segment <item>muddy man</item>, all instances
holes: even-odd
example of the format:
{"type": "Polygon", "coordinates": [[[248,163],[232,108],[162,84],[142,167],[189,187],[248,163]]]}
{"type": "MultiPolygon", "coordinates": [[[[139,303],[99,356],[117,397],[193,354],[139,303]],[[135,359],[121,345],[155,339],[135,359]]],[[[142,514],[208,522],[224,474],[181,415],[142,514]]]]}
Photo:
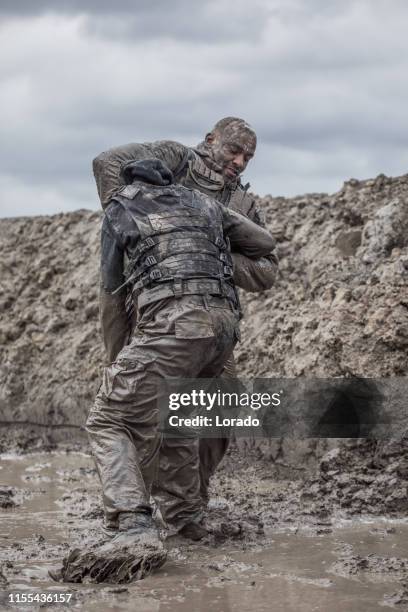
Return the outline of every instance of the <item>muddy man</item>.
{"type": "MultiPolygon", "coordinates": [[[[131,168],[135,161],[153,158],[161,160],[172,172],[174,182],[199,191],[215,199],[223,205],[244,215],[257,224],[264,228],[263,216],[249,190],[249,184],[243,185],[240,178],[255,154],[257,140],[255,132],[245,120],[235,117],[225,117],[217,122],[196,147],[188,147],[178,142],[168,140],[149,143],[132,143],[114,148],[100,154],[93,162],[94,174],[102,206],[106,207],[110,201],[127,182],[127,167],[131,168]]],[[[189,505],[184,506],[184,500],[188,492],[178,470],[179,458],[171,440],[165,440],[160,450],[160,467],[155,487],[168,521],[175,525],[181,523],[189,505]],[[170,491],[167,485],[173,483],[170,491]]],[[[243,252],[233,251],[232,255],[234,284],[246,291],[256,292],[268,289],[274,284],[277,270],[277,260],[275,252],[259,258],[248,257],[243,252]]],[[[105,343],[109,359],[113,361],[128,339],[129,329],[125,319],[111,318],[116,308],[115,297],[102,291],[101,300],[101,312],[105,343]]],[[[210,479],[227,451],[229,438],[201,438],[199,442],[200,494],[204,507],[208,500],[208,490],[210,479]]],[[[222,377],[232,379],[236,377],[234,360],[232,354],[223,367],[222,377]]],[[[182,535],[196,539],[205,536],[205,530],[196,528],[182,530],[182,535]]]]}
{"type": "MultiPolygon", "coordinates": [[[[204,194],[173,182],[173,175],[161,160],[150,159],[126,165],[126,178],[129,184],[117,193],[106,208],[102,231],[102,288],[116,303],[109,323],[116,329],[120,326],[130,329],[126,309],[126,296],[130,287],[137,314],[137,325],[112,363],[104,369],[102,382],[86,426],[102,486],[105,515],[105,534],[112,539],[86,552],[73,551],[64,563],[60,579],[67,581],[81,581],[86,578],[98,581],[123,582],[142,577],[165,562],[166,555],[153,519],[150,498],[153,483],[157,475],[162,438],[159,428],[158,405],[162,380],[170,379],[212,378],[220,375],[231,355],[239,334],[240,309],[233,279],[232,251],[254,260],[272,255],[275,242],[267,230],[204,194]]],[[[178,458],[178,481],[172,497],[172,481],[167,483],[168,494],[166,514],[177,517],[177,528],[194,525],[201,510],[198,440],[184,438],[173,441],[174,457],[178,458]],[[181,510],[170,506],[179,503],[178,487],[181,482],[185,492],[181,510]]]]}

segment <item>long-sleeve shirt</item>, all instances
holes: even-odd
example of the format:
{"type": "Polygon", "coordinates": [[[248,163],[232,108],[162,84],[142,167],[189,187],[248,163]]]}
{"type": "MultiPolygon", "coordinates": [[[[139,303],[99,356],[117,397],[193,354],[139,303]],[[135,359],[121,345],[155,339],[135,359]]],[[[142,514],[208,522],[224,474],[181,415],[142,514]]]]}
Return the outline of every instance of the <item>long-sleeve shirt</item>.
{"type": "MultiPolygon", "coordinates": [[[[140,161],[146,159],[161,159],[176,176],[176,181],[179,180],[177,176],[180,167],[187,158],[191,149],[177,142],[167,140],[150,143],[131,143],[110,149],[97,156],[93,162],[93,169],[99,196],[103,207],[106,207],[112,198],[125,184],[122,172],[123,168],[132,161],[140,161]]],[[[234,281],[237,286],[247,291],[262,291],[272,287],[276,277],[278,265],[278,261],[275,253],[255,260],[248,257],[241,253],[233,253],[234,273],[234,281]]],[[[263,227],[262,216],[256,205],[254,198],[250,207],[244,211],[238,210],[263,227]]],[[[214,192],[213,196],[228,205],[231,194],[236,185],[230,186],[226,183],[218,192],[214,192]]],[[[200,189],[199,184],[196,189],[200,189]]]]}

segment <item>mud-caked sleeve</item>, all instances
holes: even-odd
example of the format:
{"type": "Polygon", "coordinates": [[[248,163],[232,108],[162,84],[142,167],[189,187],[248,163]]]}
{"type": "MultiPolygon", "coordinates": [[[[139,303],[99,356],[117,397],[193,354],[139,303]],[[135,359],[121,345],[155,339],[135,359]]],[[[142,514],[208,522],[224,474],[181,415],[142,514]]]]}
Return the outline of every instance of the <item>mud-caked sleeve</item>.
{"type": "Polygon", "coordinates": [[[159,159],[164,162],[169,169],[173,172],[177,170],[188,152],[188,148],[180,143],[173,141],[158,141],[151,143],[132,143],[110,149],[97,156],[93,161],[93,170],[99,196],[102,206],[106,207],[110,200],[116,195],[118,191],[125,183],[122,173],[123,168],[128,164],[132,162],[148,159],[159,159]]]}
{"type": "Polygon", "coordinates": [[[118,353],[128,341],[131,331],[131,327],[126,310],[126,291],[125,287],[114,293],[124,283],[124,249],[107,216],[105,216],[102,227],[101,242],[101,272],[100,295],[100,316],[102,335],[109,363],[114,361],[118,353]]]}
{"type": "Polygon", "coordinates": [[[273,253],[265,257],[254,260],[239,253],[232,253],[233,265],[233,278],[236,285],[248,292],[257,292],[269,289],[274,285],[278,270],[278,257],[273,253]]]}
{"type": "Polygon", "coordinates": [[[271,234],[263,227],[255,223],[243,215],[233,210],[220,205],[222,210],[224,231],[230,241],[232,250],[240,253],[252,259],[258,259],[270,255],[275,248],[275,241],[271,234]]]}
{"type": "MultiPolygon", "coordinates": [[[[274,285],[278,271],[279,262],[275,249],[272,252],[265,256],[258,259],[253,259],[241,253],[236,252],[232,254],[234,269],[233,278],[237,286],[249,292],[254,292],[263,291],[269,289],[274,285]]],[[[248,218],[260,227],[265,228],[265,223],[264,216],[261,210],[257,207],[255,199],[247,213],[248,218]]]]}

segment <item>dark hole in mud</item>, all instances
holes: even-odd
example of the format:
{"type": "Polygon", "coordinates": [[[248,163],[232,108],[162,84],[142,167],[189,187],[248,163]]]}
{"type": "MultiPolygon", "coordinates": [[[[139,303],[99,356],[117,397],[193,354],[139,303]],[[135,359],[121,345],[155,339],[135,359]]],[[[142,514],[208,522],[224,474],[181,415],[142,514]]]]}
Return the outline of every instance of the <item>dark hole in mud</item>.
{"type": "MultiPolygon", "coordinates": [[[[262,421],[262,435],[267,438],[278,437],[297,439],[320,438],[387,438],[395,425],[392,421],[393,407],[390,403],[386,384],[380,380],[358,378],[338,379],[306,379],[279,379],[282,401],[280,405],[259,410],[256,415],[262,421]]],[[[271,379],[258,379],[254,388],[259,394],[278,387],[271,385],[271,379]]],[[[393,413],[398,417],[398,407],[393,413]]]]}
{"type": "Polygon", "coordinates": [[[383,398],[377,386],[371,381],[360,379],[352,382],[345,382],[338,384],[323,395],[325,401],[325,405],[320,405],[321,415],[312,433],[313,437],[336,438],[356,438],[369,437],[380,423],[384,425],[384,418],[381,414],[381,406],[383,398]]]}
{"type": "Polygon", "coordinates": [[[360,419],[357,411],[349,397],[341,392],[336,395],[319,422],[317,427],[319,436],[323,437],[346,438],[355,438],[360,437],[360,419]]]}

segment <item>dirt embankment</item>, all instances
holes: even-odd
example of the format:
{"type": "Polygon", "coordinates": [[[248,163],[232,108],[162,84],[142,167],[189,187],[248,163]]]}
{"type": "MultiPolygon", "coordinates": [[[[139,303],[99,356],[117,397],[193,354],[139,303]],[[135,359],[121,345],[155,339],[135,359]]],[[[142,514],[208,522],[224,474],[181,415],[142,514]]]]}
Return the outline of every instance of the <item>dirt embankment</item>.
{"type": "Polygon", "coordinates": [[[278,240],[281,275],[275,288],[261,295],[249,294],[245,298],[246,314],[243,324],[243,341],[238,352],[241,372],[253,376],[316,376],[325,377],[346,376],[379,377],[402,376],[407,375],[408,321],[408,176],[390,178],[380,175],[377,179],[365,181],[352,180],[345,183],[342,189],[334,195],[314,194],[291,199],[267,197],[259,201],[266,214],[267,222],[278,240]]]}
{"type": "MultiPolygon", "coordinates": [[[[265,293],[243,295],[245,318],[242,324],[243,338],[237,352],[239,372],[244,376],[331,377],[342,376],[393,377],[406,375],[408,339],[408,176],[389,178],[382,176],[366,181],[349,180],[335,195],[313,194],[290,199],[266,197],[258,201],[277,240],[281,271],[275,287],[265,293]]],[[[58,426],[50,430],[32,429],[34,439],[44,430],[52,439],[78,436],[77,429],[68,426],[82,424],[96,391],[104,358],[98,322],[99,246],[100,213],[79,212],[49,216],[0,220],[0,316],[1,374],[0,421],[17,421],[58,426]]],[[[275,441],[258,445],[261,453],[274,458],[291,452],[285,441],[275,441]]]]}
{"type": "MultiPolygon", "coordinates": [[[[98,378],[98,370],[104,359],[98,325],[98,263],[100,215],[86,211],[79,211],[74,213],[43,217],[5,219],[0,221],[1,253],[1,280],[2,296],[0,304],[1,318],[0,336],[1,352],[1,386],[0,413],[2,420],[47,424],[82,424],[95,392],[98,378]]],[[[43,433],[40,429],[33,429],[33,436],[43,433]]],[[[68,433],[67,428],[60,435],[68,433]]]]}

